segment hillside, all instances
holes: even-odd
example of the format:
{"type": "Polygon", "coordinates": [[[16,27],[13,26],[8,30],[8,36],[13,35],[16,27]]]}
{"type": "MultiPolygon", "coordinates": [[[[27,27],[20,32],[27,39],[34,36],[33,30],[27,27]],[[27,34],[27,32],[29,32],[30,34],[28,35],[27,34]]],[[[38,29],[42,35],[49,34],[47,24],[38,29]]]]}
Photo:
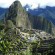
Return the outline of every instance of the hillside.
{"type": "Polygon", "coordinates": [[[0,6],[0,20],[3,19],[8,8],[1,8],[0,6]]]}
{"type": "Polygon", "coordinates": [[[33,28],[36,29],[43,30],[49,33],[50,33],[54,32],[51,30],[54,29],[53,26],[52,22],[45,18],[39,16],[33,15],[29,13],[28,12],[28,16],[33,28]]]}
{"type": "Polygon", "coordinates": [[[6,24],[7,24],[11,27],[15,27],[13,26],[26,28],[31,28],[31,26],[30,22],[28,18],[27,12],[25,10],[22,6],[20,2],[18,1],[16,1],[12,4],[11,4],[10,8],[8,10],[5,15],[5,20],[6,24]]]}
{"type": "Polygon", "coordinates": [[[27,5],[24,7],[25,9],[28,8],[28,11],[26,12],[29,12],[34,15],[38,15],[48,19],[55,25],[55,7],[46,6],[46,8],[42,8],[38,7],[38,8],[31,10],[33,9],[30,9],[29,5],[27,5]]]}

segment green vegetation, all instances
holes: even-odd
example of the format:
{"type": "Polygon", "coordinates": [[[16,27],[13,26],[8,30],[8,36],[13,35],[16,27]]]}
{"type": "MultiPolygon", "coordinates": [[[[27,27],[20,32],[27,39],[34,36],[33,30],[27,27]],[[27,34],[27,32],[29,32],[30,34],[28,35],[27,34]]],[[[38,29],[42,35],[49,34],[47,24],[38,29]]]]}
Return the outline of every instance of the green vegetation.
{"type": "Polygon", "coordinates": [[[34,29],[44,30],[45,31],[49,33],[53,34],[52,27],[53,29],[53,25],[52,22],[45,18],[38,16],[33,15],[29,13],[28,14],[29,19],[31,22],[31,24],[34,29]]]}
{"type": "Polygon", "coordinates": [[[10,27],[12,25],[13,28],[15,24],[16,28],[17,27],[30,28],[31,28],[31,26],[30,22],[28,18],[27,12],[25,10],[22,6],[20,2],[19,1],[15,1],[10,7],[6,13],[5,16],[5,18],[4,18],[6,22],[7,27],[8,26],[7,23],[8,23],[10,27]],[[11,23],[10,24],[10,22],[11,22],[11,23]]]}
{"type": "MultiPolygon", "coordinates": [[[[21,37],[22,36],[16,35],[15,31],[16,33],[16,30],[14,29],[8,29],[4,27],[4,29],[3,27],[1,31],[0,29],[0,55],[44,55],[42,54],[46,55],[50,55],[48,54],[53,53],[54,55],[55,49],[55,44],[53,39],[53,43],[51,39],[48,41],[49,40],[44,41],[40,40],[41,39],[37,40],[33,39],[35,40],[31,42],[26,39],[21,37]],[[45,51],[44,52],[45,47],[47,50],[45,51]],[[53,48],[51,49],[48,50],[48,47],[49,48],[53,48]],[[42,49],[37,49],[39,48],[44,48],[42,49]],[[40,52],[38,52],[39,50],[40,52]],[[41,43],[41,41],[42,41],[42,42],[41,43]],[[47,41],[47,42],[46,43],[46,41],[47,41]],[[40,42],[40,43],[39,44],[39,42],[40,42]],[[40,50],[41,50],[42,51],[40,51],[40,50]]],[[[1,25],[0,27],[2,27],[1,25]]],[[[26,31],[25,30],[25,32],[26,32],[26,31]]],[[[19,34],[19,33],[18,32],[18,34],[19,34]]]]}
{"type": "Polygon", "coordinates": [[[7,22],[8,28],[11,28],[15,27],[15,26],[11,20],[8,20],[7,22]]]}
{"type": "Polygon", "coordinates": [[[54,53],[55,51],[55,46],[54,48],[55,44],[55,42],[54,44],[55,39],[53,40],[54,39],[50,40],[52,39],[48,40],[44,40],[44,41],[39,38],[38,40],[34,39],[35,40],[31,41],[22,37],[20,33],[22,33],[16,28],[19,27],[19,29],[23,29],[21,28],[26,29],[24,28],[28,29],[21,32],[24,34],[35,34],[35,32],[31,30],[27,30],[31,28],[43,30],[49,33],[52,33],[52,24],[49,20],[45,19],[42,17],[36,16],[29,14],[27,14],[27,13],[20,3],[19,1],[15,1],[10,7],[5,15],[4,21],[5,23],[5,26],[2,21],[1,23],[3,24],[0,24],[0,55],[49,55],[50,53],[54,53]],[[17,29],[17,33],[16,35],[16,31],[17,29]]]}
{"type": "Polygon", "coordinates": [[[7,54],[8,55],[10,44],[8,41],[8,39],[5,32],[4,31],[6,30],[2,29],[4,30],[1,30],[0,35],[0,54],[4,55],[7,54]]]}

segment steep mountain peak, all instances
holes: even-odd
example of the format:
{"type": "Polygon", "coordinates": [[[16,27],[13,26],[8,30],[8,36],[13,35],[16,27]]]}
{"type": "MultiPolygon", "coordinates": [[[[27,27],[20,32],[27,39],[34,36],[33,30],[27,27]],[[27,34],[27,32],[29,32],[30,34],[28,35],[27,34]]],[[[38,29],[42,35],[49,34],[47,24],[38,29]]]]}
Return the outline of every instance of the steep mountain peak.
{"type": "Polygon", "coordinates": [[[13,2],[11,6],[15,6],[19,8],[18,6],[22,6],[20,2],[21,1],[16,1],[14,2],[13,2]]]}
{"type": "Polygon", "coordinates": [[[22,6],[20,2],[19,1],[15,1],[14,4],[13,2],[5,15],[5,20],[7,21],[8,19],[10,23],[10,21],[17,27],[30,28],[31,27],[30,22],[28,18],[28,15],[24,8],[22,6]]]}

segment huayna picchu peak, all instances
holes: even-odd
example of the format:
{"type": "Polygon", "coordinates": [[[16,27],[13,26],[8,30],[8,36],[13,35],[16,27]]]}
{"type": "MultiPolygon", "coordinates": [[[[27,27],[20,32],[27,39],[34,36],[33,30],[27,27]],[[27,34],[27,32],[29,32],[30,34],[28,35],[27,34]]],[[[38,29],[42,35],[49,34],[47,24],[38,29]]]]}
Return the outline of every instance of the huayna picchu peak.
{"type": "MultiPolygon", "coordinates": [[[[8,25],[9,23],[10,22],[11,23],[12,21],[13,25],[13,26],[20,27],[27,28],[31,28],[31,24],[28,18],[28,15],[24,8],[22,6],[20,2],[18,1],[16,1],[12,4],[11,5],[5,15],[5,19],[8,25]],[[7,22],[8,20],[9,22],[7,22]]],[[[9,25],[11,28],[12,26],[9,25]]]]}

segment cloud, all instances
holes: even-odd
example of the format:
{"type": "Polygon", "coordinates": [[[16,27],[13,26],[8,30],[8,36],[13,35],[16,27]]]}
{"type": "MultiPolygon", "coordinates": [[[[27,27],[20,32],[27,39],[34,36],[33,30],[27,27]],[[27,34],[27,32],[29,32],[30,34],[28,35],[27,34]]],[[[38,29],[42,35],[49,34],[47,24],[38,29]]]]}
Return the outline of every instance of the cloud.
{"type": "Polygon", "coordinates": [[[38,7],[38,4],[33,3],[33,5],[31,5],[30,9],[33,9],[38,7]]]}
{"type": "Polygon", "coordinates": [[[10,6],[15,0],[0,0],[0,7],[4,7],[5,8],[10,6]]]}
{"type": "MultiPolygon", "coordinates": [[[[30,9],[34,9],[38,7],[38,4],[40,4],[40,7],[45,8],[43,7],[50,6],[55,6],[55,0],[18,0],[21,2],[22,6],[25,6],[27,3],[30,7],[30,9]]],[[[0,0],[0,7],[8,7],[16,0],[0,0]]]]}
{"type": "Polygon", "coordinates": [[[34,9],[38,7],[38,4],[40,4],[40,7],[43,8],[47,6],[55,6],[55,0],[27,0],[23,1],[25,0],[20,0],[21,3],[24,7],[27,3],[30,7],[30,9],[34,9]]]}

